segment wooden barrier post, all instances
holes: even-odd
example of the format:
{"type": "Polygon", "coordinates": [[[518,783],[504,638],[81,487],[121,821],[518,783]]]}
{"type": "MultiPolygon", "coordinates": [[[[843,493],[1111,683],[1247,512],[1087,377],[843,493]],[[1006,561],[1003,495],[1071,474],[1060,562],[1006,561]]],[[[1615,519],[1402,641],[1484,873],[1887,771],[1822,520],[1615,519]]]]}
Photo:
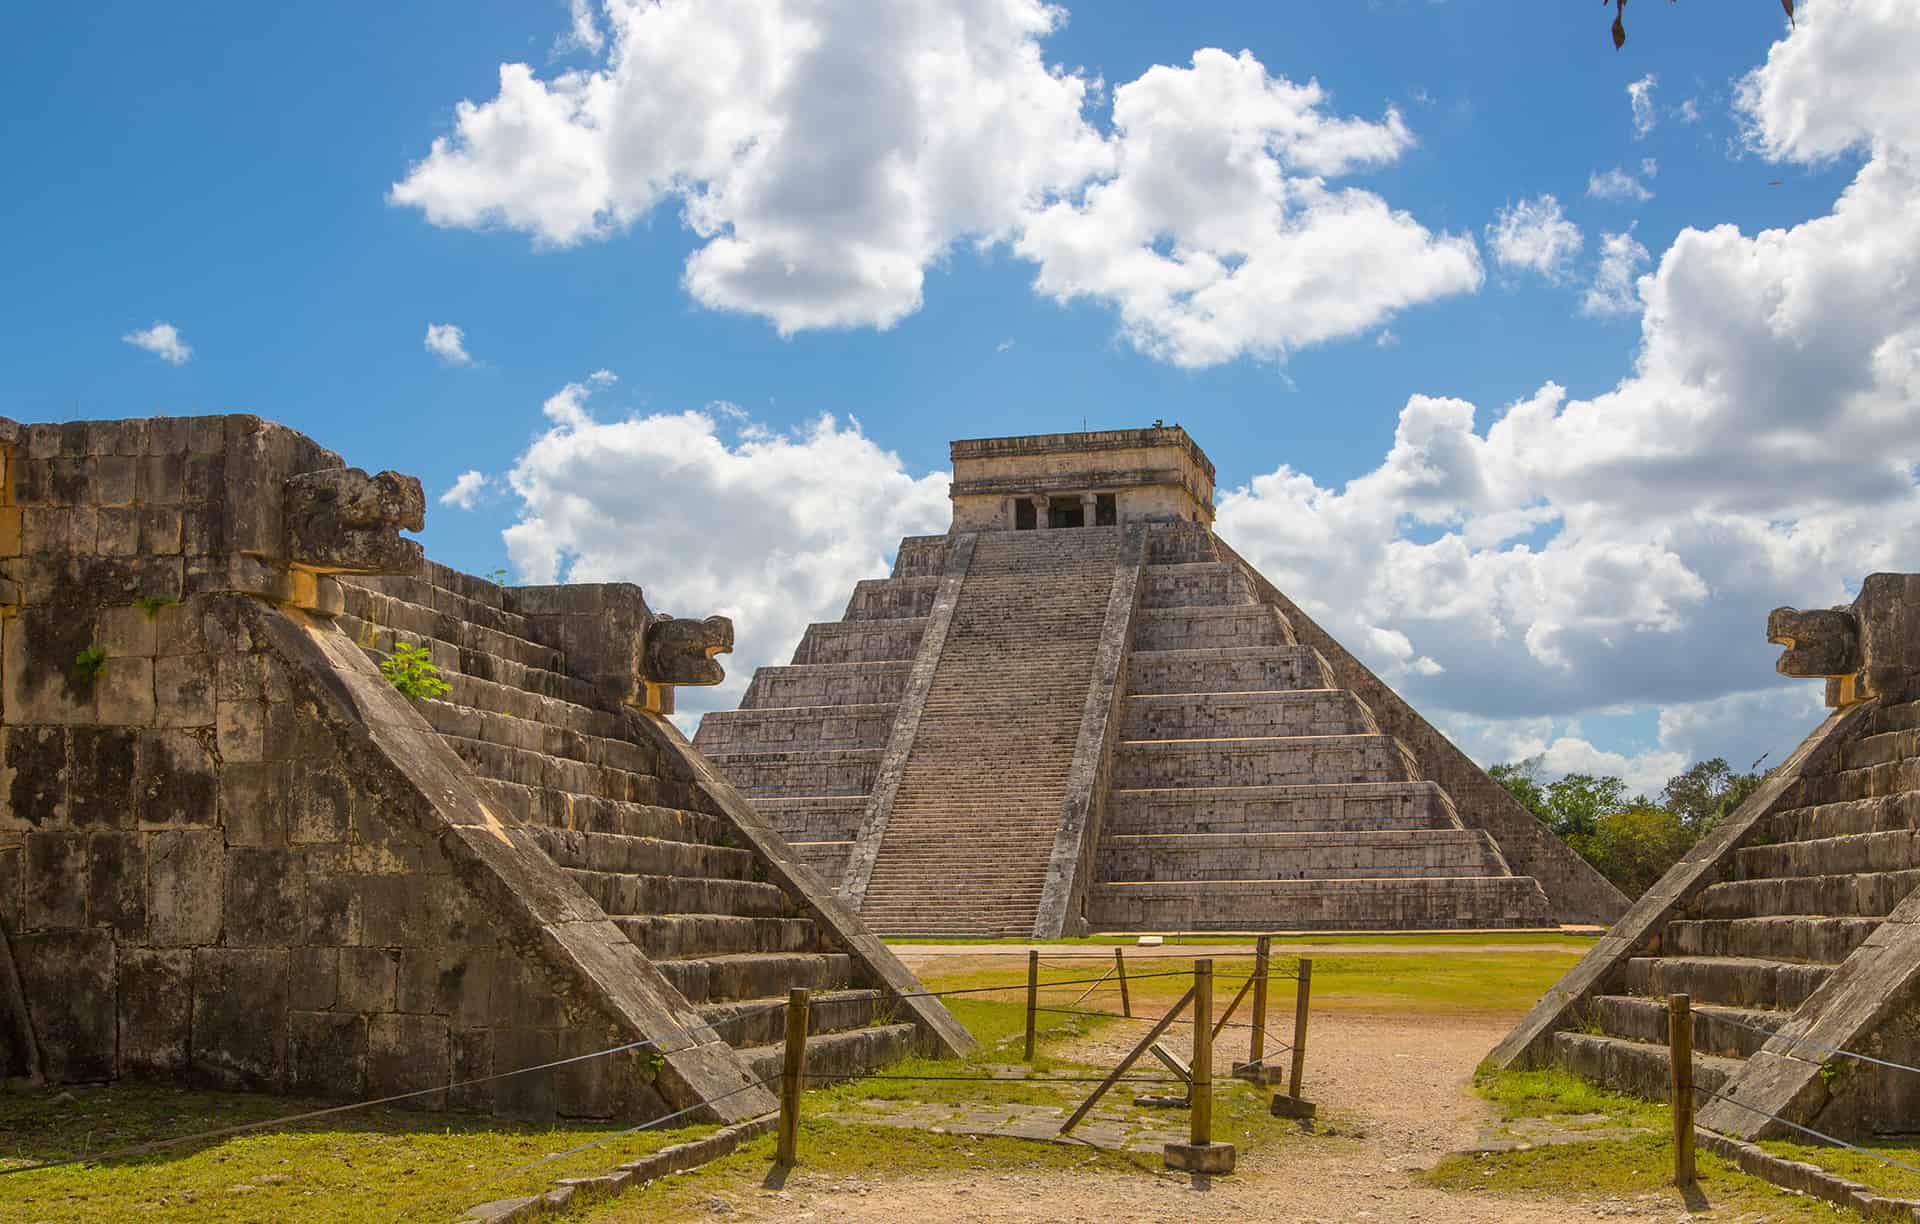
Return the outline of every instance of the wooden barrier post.
{"type": "Polygon", "coordinates": [[[1213,980],[1211,959],[1199,959],[1194,962],[1193,1054],[1191,1064],[1190,1142],[1196,1146],[1209,1144],[1211,1140],[1212,1093],[1212,1002],[1213,980]]]}
{"type": "Polygon", "coordinates": [[[1070,1132],[1091,1110],[1095,1105],[1174,1022],[1192,1000],[1194,993],[1190,988],[1114,1068],[1064,1122],[1058,1133],[1064,1135],[1070,1132]]]}
{"type": "Polygon", "coordinates": [[[1307,1119],[1315,1116],[1315,1106],[1301,1098],[1310,1008],[1312,960],[1302,957],[1298,963],[1295,1012],[1288,1091],[1284,1094],[1276,1093],[1272,1101],[1270,1111],[1274,1116],[1307,1119]]]}
{"type": "Polygon", "coordinates": [[[1193,1012],[1193,1052],[1190,1070],[1190,1141],[1186,1144],[1166,1144],[1164,1154],[1166,1168],[1200,1174],[1231,1173],[1235,1162],[1235,1147],[1231,1144],[1216,1144],[1211,1141],[1212,1100],[1212,1013],[1213,961],[1204,958],[1194,961],[1193,1012]]]}
{"type": "Polygon", "coordinates": [[[1695,1183],[1694,1119],[1695,1107],[1692,1060],[1693,1040],[1690,996],[1686,994],[1669,995],[1669,1055],[1671,1079],[1674,1156],[1674,1185],[1686,1188],[1695,1183]]]}
{"type": "Polygon", "coordinates": [[[791,988],[787,1007],[784,1057],[780,1088],[780,1109],[776,1161],[781,1167],[791,1167],[797,1163],[797,1137],[804,1072],[805,1047],[809,1024],[809,991],[805,988],[791,988]]]}
{"type": "Polygon", "coordinates": [[[1033,1062],[1035,1055],[1037,999],[1039,964],[1039,952],[1031,949],[1029,953],[1026,1003],[1024,1060],[1029,1063],[1033,1062]]]}
{"type": "Polygon", "coordinates": [[[1264,1063],[1265,1030],[1268,1004],[1270,936],[1262,935],[1257,938],[1254,973],[1252,1028],[1248,1061],[1256,1069],[1264,1063]]]}
{"type": "Polygon", "coordinates": [[[1131,1006],[1122,948],[1115,946],[1114,954],[1124,1017],[1131,1018],[1131,1006]]]}

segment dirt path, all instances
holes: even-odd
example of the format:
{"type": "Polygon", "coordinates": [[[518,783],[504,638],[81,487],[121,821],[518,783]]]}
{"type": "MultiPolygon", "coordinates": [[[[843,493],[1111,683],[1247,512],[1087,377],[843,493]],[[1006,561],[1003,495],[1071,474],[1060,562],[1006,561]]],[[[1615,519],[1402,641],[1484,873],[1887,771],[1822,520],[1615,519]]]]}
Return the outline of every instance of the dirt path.
{"type": "MultiPolygon", "coordinates": [[[[1272,943],[1269,954],[1280,956],[1310,955],[1328,957],[1343,955],[1469,955],[1480,953],[1552,952],[1561,953],[1584,951],[1583,946],[1566,942],[1527,941],[1522,937],[1510,942],[1463,944],[1448,943],[1350,944],[1305,941],[1272,943]]],[[[984,951],[979,944],[942,945],[901,944],[890,948],[917,973],[930,961],[956,957],[973,958],[985,964],[1004,963],[1038,950],[1048,962],[1112,963],[1112,949],[1091,948],[1061,948],[1056,945],[1004,945],[984,951]]],[[[1196,957],[1253,956],[1256,946],[1250,942],[1242,944],[1165,944],[1151,947],[1123,946],[1126,961],[1164,957],[1190,961],[1196,957]]],[[[951,971],[948,966],[941,965],[941,972],[951,971]]]]}
{"type": "MultiPolygon", "coordinates": [[[[1474,1066],[1511,1026],[1513,1016],[1422,1018],[1337,1015],[1316,1026],[1304,1092],[1340,1135],[1306,1143],[1272,1144],[1241,1159],[1238,1176],[1203,1186],[1176,1174],[1152,1177],[1091,1171],[1067,1177],[1057,1172],[988,1171],[863,1180],[798,1172],[781,1189],[715,1198],[704,1218],[929,1224],[944,1220],[1120,1222],[1124,1221],[1253,1220],[1300,1224],[1346,1224],[1351,1221],[1497,1222],[1501,1224],[1560,1224],[1619,1215],[1620,1203],[1559,1204],[1440,1192],[1417,1183],[1411,1173],[1468,1144],[1491,1113],[1467,1088],[1474,1066]]],[[[1062,1052],[1071,1057],[1111,1063],[1131,1041],[1118,1029],[1087,1038],[1062,1052]]],[[[1220,1073],[1246,1054],[1245,1029],[1215,1049],[1220,1073]]]]}

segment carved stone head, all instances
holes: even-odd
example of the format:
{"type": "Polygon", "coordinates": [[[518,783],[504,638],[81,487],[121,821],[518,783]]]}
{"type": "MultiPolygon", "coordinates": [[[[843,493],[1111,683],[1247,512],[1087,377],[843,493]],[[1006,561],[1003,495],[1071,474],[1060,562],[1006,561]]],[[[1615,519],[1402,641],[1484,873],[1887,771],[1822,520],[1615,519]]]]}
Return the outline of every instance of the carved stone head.
{"type": "Polygon", "coordinates": [[[424,494],[418,479],[388,470],[372,476],[357,468],[330,468],[294,476],[284,483],[287,560],[295,566],[317,572],[378,573],[409,573],[423,560],[420,543],[400,537],[401,529],[419,531],[424,525],[424,494]]]}
{"type": "Polygon", "coordinates": [[[1788,647],[1776,666],[1784,675],[1826,677],[1828,705],[1840,707],[1875,698],[1896,701],[1913,700],[1920,692],[1920,574],[1876,573],[1864,578],[1859,595],[1849,607],[1824,610],[1775,609],[1768,621],[1768,639],[1788,647]]]}
{"type": "Polygon", "coordinates": [[[699,620],[666,616],[655,621],[647,628],[645,648],[645,677],[649,684],[667,686],[708,686],[720,684],[725,678],[725,671],[713,656],[731,652],[734,640],[734,627],[729,618],[718,615],[699,620]]]}
{"type": "Polygon", "coordinates": [[[1806,610],[1783,607],[1771,611],[1767,624],[1768,641],[1786,647],[1775,668],[1783,675],[1801,677],[1824,677],[1841,675],[1857,671],[1860,665],[1857,622],[1852,611],[1845,608],[1806,610]]]}

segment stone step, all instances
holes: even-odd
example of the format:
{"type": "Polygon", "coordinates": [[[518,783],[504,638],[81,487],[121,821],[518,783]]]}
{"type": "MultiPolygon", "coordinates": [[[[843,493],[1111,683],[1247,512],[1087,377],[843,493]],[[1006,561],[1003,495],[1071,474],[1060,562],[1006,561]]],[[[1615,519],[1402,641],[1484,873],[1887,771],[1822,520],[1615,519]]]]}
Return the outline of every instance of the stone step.
{"type": "Polygon", "coordinates": [[[1865,872],[1900,871],[1920,866],[1920,834],[1905,830],[1777,843],[1772,845],[1742,847],[1734,852],[1734,878],[1748,879],[1855,874],[1865,872]]]}
{"type": "Polygon", "coordinates": [[[1872,917],[1888,915],[1920,882],[1920,870],[1845,875],[1732,881],[1716,883],[1702,890],[1690,908],[1693,918],[1737,918],[1815,914],[1819,915],[1872,917]]]}
{"type": "Polygon", "coordinates": [[[1875,710],[1872,723],[1874,730],[1883,732],[1913,729],[1920,729],[1920,700],[1881,706],[1875,710]]]}
{"type": "Polygon", "coordinates": [[[928,621],[927,617],[902,619],[845,621],[811,624],[791,658],[795,665],[910,661],[914,658],[928,621]]]}
{"type": "Polygon", "coordinates": [[[598,872],[703,877],[740,880],[750,879],[755,869],[755,855],[749,850],[728,847],[531,825],[528,832],[556,864],[568,868],[581,868],[598,872]]]}
{"type": "Polygon", "coordinates": [[[1850,770],[1889,764],[1920,756],[1920,729],[1902,729],[1877,732],[1860,736],[1843,746],[1842,768],[1850,770]]]}
{"type": "Polygon", "coordinates": [[[812,920],[801,918],[758,918],[721,914],[624,915],[611,919],[650,959],[664,959],[746,953],[791,953],[820,951],[820,938],[812,920]]]}
{"type": "Polygon", "coordinates": [[[1115,789],[1109,792],[1103,833],[1109,837],[1153,833],[1275,833],[1459,828],[1452,805],[1437,784],[1430,781],[1195,788],[1115,789]]]}
{"type": "Polygon", "coordinates": [[[364,618],[365,606],[355,606],[355,595],[344,590],[350,586],[370,594],[379,595],[429,609],[464,622],[531,641],[539,640],[529,618],[514,607],[510,599],[515,588],[503,587],[428,560],[417,575],[341,575],[347,612],[364,618]]]}
{"type": "Polygon", "coordinates": [[[807,797],[757,798],[752,801],[754,808],[778,831],[791,842],[849,840],[856,835],[865,817],[867,801],[865,796],[811,796],[807,797]]]}
{"type": "MultiPolygon", "coordinates": [[[[1695,1005],[1693,1009],[1693,1045],[1697,1054],[1738,1059],[1750,1058],[1791,1015],[1790,1011],[1695,1005]]],[[[1605,995],[1592,998],[1586,1005],[1585,1017],[1606,1035],[1629,1041],[1666,1045],[1668,1039],[1670,1014],[1667,999],[1624,995],[1605,995]]]]}
{"type": "Polygon", "coordinates": [[[1148,536],[1148,566],[1191,564],[1219,561],[1218,551],[1214,544],[1210,531],[1197,525],[1186,526],[1171,525],[1154,529],[1148,536]]]}
{"type": "Polygon", "coordinates": [[[710,759],[742,793],[752,798],[788,796],[863,796],[871,791],[882,752],[878,749],[832,749],[812,751],[776,752],[732,752],[707,754],[710,759]]]}
{"type": "MultiPolygon", "coordinates": [[[[736,1048],[784,1043],[788,996],[783,992],[777,996],[698,1004],[696,1009],[724,1040],[736,1048]]],[[[812,993],[809,998],[808,1029],[810,1036],[866,1028],[878,1018],[889,1018],[886,996],[878,989],[851,989],[812,993]]]]}
{"type": "Polygon", "coordinates": [[[1097,880],[1119,882],[1205,880],[1320,880],[1438,876],[1498,876],[1508,874],[1487,835],[1481,830],[1456,829],[1419,831],[1150,835],[1105,838],[1097,858],[1097,880]]]}
{"type": "Polygon", "coordinates": [[[452,705],[589,734],[613,738],[628,737],[628,715],[556,698],[498,682],[456,672],[441,676],[451,687],[441,700],[452,705]]]}
{"type": "Polygon", "coordinates": [[[1558,924],[1542,890],[1530,876],[1475,877],[1380,879],[1095,883],[1090,890],[1087,917],[1095,930],[1421,930],[1515,927],[1550,928],[1558,924]]]}
{"type": "Polygon", "coordinates": [[[806,842],[790,840],[789,845],[800,862],[813,870],[829,891],[837,891],[855,844],[852,840],[806,842]]]}
{"type": "Polygon", "coordinates": [[[656,775],[512,748],[506,746],[442,733],[441,739],[480,776],[532,788],[639,803],[662,802],[661,779],[656,775]]]}
{"type": "Polygon", "coordinates": [[[1276,610],[1261,604],[1231,606],[1142,609],[1136,613],[1130,646],[1136,651],[1159,651],[1189,649],[1227,649],[1295,644],[1290,626],[1276,610]]]}
{"type": "Polygon", "coordinates": [[[419,700],[414,703],[432,726],[449,740],[471,740],[520,753],[558,758],[592,766],[658,776],[665,766],[665,754],[651,742],[628,737],[623,726],[619,735],[592,734],[574,730],[561,723],[535,721],[459,705],[446,700],[419,700]]]}
{"type": "MultiPolygon", "coordinates": [[[[805,1059],[806,1086],[813,1087],[840,1080],[849,1079],[901,1060],[914,1053],[919,1045],[917,1031],[912,1024],[891,1024],[826,1034],[808,1040],[805,1059]]],[[[784,1044],[744,1048],[740,1051],[755,1078],[776,1086],[784,1060],[784,1044]]]]}
{"type": "Polygon", "coordinates": [[[1793,1010],[1831,974],[1834,966],[1743,957],[1668,956],[1629,958],[1623,978],[1628,992],[1643,995],[1689,994],[1696,1003],[1720,1004],[1737,1007],[1793,1010]]]}
{"type": "Polygon", "coordinates": [[[795,916],[794,904],[781,887],[770,883],[694,877],[648,876],[597,872],[576,868],[563,869],[610,916],[647,916],[667,914],[725,914],[750,918],[786,918],[795,916]]]}
{"type": "Polygon", "coordinates": [[[816,707],[898,703],[903,697],[912,666],[910,661],[761,667],[756,672],[741,702],[741,710],[792,707],[816,707]]]}
{"type": "Polygon", "coordinates": [[[455,614],[345,584],[341,585],[345,610],[335,622],[362,647],[389,653],[396,636],[410,644],[439,643],[451,651],[454,658],[467,651],[489,655],[535,669],[566,672],[564,652],[523,636],[473,623],[455,614]]]}
{"type": "Polygon", "coordinates": [[[1113,762],[1112,786],[1123,788],[1197,787],[1319,783],[1411,781],[1417,770],[1398,740],[1378,734],[1184,740],[1123,740],[1113,762]]]}
{"type": "Polygon", "coordinates": [[[951,539],[947,535],[904,537],[899,547],[891,574],[895,579],[926,576],[937,576],[943,572],[951,546],[951,539]]]}
{"type": "MultiPolygon", "coordinates": [[[[1563,1031],[1553,1034],[1552,1061],[1576,1075],[1649,1100],[1664,1101],[1670,1099],[1671,1077],[1667,1045],[1625,1040],[1609,1036],[1563,1031]]],[[[1693,1074],[1696,1087],[1709,1092],[1718,1091],[1742,1066],[1740,1060],[1695,1052],[1693,1074]]]]}
{"type": "Polygon", "coordinates": [[[845,953],[744,953],[685,959],[669,959],[656,962],[658,970],[691,1004],[772,997],[797,987],[823,991],[838,990],[854,985],[855,961],[845,953]]]}
{"type": "Polygon", "coordinates": [[[929,615],[943,580],[939,574],[908,578],[871,579],[858,581],[843,614],[843,620],[882,620],[925,617],[929,615]]]}
{"type": "Polygon", "coordinates": [[[1797,806],[1812,806],[1895,795],[1920,789],[1920,758],[1908,758],[1865,767],[1805,776],[1801,780],[1797,806]]]}
{"type": "Polygon", "coordinates": [[[1764,917],[1728,919],[1685,919],[1668,922],[1661,935],[1661,951],[1672,955],[1717,957],[1740,956],[1830,964],[1839,964],[1881,924],[1880,918],[1779,915],[1764,917]]]}
{"type": "Polygon", "coordinates": [[[690,782],[657,779],[652,782],[652,800],[619,800],[482,778],[487,793],[499,806],[500,812],[524,823],[662,839],[725,845],[732,841],[731,822],[713,810],[714,804],[690,782]]]}
{"type": "Polygon", "coordinates": [[[712,711],[704,715],[692,743],[704,753],[722,752],[886,747],[899,703],[722,711],[712,711]]]}
{"type": "Polygon", "coordinates": [[[1789,809],[1768,818],[1767,835],[1776,842],[1796,841],[1905,830],[1920,828],[1920,791],[1887,796],[1789,809]]]}
{"type": "Polygon", "coordinates": [[[1127,695],[1222,693],[1300,689],[1325,689],[1334,687],[1331,670],[1316,649],[1298,645],[1163,651],[1133,651],[1127,659],[1127,695]]]}
{"type": "Polygon", "coordinates": [[[1228,562],[1211,561],[1187,564],[1156,564],[1145,567],[1141,576],[1141,609],[1199,606],[1224,606],[1253,603],[1253,597],[1249,586],[1237,567],[1228,562]]]}
{"type": "Polygon", "coordinates": [[[1300,689],[1237,693],[1135,695],[1125,699],[1120,734],[1125,740],[1225,738],[1240,736],[1289,736],[1376,733],[1380,730],[1365,705],[1351,692],[1338,689],[1300,689]]]}

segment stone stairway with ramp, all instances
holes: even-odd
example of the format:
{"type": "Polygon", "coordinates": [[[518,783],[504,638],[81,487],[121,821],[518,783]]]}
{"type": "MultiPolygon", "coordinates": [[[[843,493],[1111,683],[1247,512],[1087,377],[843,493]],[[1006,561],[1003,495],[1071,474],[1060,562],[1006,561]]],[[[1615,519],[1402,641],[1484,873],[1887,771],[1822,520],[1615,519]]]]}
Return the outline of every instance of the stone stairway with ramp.
{"type": "Polygon", "coordinates": [[[1025,936],[1033,931],[1061,816],[1121,543],[1119,528],[981,533],[973,552],[863,897],[861,914],[870,927],[889,935],[1025,936]]]}
{"type": "MultiPolygon", "coordinates": [[[[553,588],[505,588],[431,563],[416,577],[359,578],[343,584],[347,609],[336,621],[371,657],[386,658],[396,641],[425,646],[450,689],[442,698],[413,703],[504,811],[527,825],[537,843],[761,1077],[778,1072],[787,990],[796,985],[813,989],[809,1065],[827,1074],[851,1074],[896,1060],[928,1042],[857,957],[827,934],[795,892],[769,880],[764,864],[710,797],[670,761],[659,742],[633,735],[632,713],[615,708],[589,683],[572,674],[566,652],[544,643],[539,619],[519,609],[553,588]]],[[[827,639],[817,648],[831,653],[846,639],[827,639]]]]}
{"type": "Polygon", "coordinates": [[[1245,572],[1217,554],[1210,531],[1182,524],[1153,530],[1126,665],[1126,691],[1087,917],[1096,929],[1425,928],[1554,925],[1539,884],[1511,872],[1487,832],[1463,827],[1443,789],[1421,777],[1419,763],[1403,744],[1382,732],[1364,702],[1335,683],[1325,658],[1296,639],[1284,613],[1257,600],[1245,572]]]}
{"type": "Polygon", "coordinates": [[[1667,1099],[1669,1088],[1667,995],[1685,992],[1693,1002],[1696,1083],[1717,1091],[1739,1074],[1746,1061],[1787,1025],[1920,884],[1920,702],[1874,709],[1857,737],[1840,746],[1826,767],[1802,772],[1784,806],[1764,816],[1725,856],[1717,876],[1656,924],[1551,1038],[1548,1059],[1578,1074],[1653,1099],[1667,1099]]]}
{"type": "Polygon", "coordinates": [[[1538,1003],[1490,1057],[1502,1067],[1556,1065],[1619,1089],[1660,1100],[1669,1096],[1668,995],[1687,994],[1694,1012],[1694,1082],[1708,1095],[1699,1100],[1701,1126],[1740,1138],[1797,1137],[1793,1124],[1844,1138],[1910,1132],[1920,1109],[1920,734],[1920,575],[1873,574],[1850,607],[1812,611],[1778,608],[1768,620],[1768,639],[1787,647],[1777,669],[1788,676],[1825,677],[1831,714],[1748,797],[1672,867],[1538,1003]]]}
{"type": "Polygon", "coordinates": [[[840,886],[941,584],[950,542],[943,536],[903,540],[891,578],[859,581],[840,621],[810,625],[788,666],[762,668],[756,673],[738,709],[704,714],[693,743],[726,773],[830,888],[840,886]]]}

